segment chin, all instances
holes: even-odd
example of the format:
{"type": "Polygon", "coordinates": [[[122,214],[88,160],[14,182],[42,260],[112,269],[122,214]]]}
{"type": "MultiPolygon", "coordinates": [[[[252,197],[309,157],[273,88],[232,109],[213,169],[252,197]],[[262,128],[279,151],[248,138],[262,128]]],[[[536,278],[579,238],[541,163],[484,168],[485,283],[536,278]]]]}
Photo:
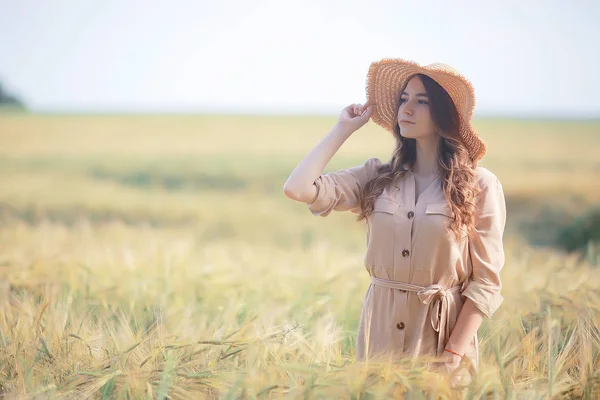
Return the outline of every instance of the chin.
{"type": "Polygon", "coordinates": [[[408,134],[401,129],[400,130],[400,135],[405,138],[409,138],[414,139],[417,138],[413,135],[408,134]]]}

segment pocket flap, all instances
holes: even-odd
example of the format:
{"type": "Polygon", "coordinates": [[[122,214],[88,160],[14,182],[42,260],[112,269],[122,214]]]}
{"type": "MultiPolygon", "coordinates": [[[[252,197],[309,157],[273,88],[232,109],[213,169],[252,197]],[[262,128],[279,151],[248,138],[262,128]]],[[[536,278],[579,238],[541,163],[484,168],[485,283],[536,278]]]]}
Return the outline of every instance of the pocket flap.
{"type": "Polygon", "coordinates": [[[394,214],[398,208],[399,204],[390,198],[386,197],[377,197],[374,202],[374,207],[373,212],[384,212],[394,214]]]}
{"type": "Polygon", "coordinates": [[[446,203],[428,203],[426,209],[426,214],[439,214],[444,215],[450,218],[452,218],[452,212],[450,206],[446,203]]]}

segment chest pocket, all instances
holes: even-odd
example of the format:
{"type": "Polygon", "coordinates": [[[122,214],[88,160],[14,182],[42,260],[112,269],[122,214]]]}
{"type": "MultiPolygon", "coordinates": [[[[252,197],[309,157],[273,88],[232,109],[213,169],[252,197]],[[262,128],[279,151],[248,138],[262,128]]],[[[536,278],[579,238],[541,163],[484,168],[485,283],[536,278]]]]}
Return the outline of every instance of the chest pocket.
{"type": "Polygon", "coordinates": [[[373,213],[379,212],[384,213],[391,214],[395,214],[399,206],[397,202],[388,197],[379,197],[375,199],[374,204],[373,213]]]}
{"type": "Polygon", "coordinates": [[[425,213],[429,215],[437,214],[447,216],[445,217],[452,218],[452,212],[450,206],[446,203],[431,203],[427,204],[425,213]]]}
{"type": "MultiPolygon", "coordinates": [[[[438,226],[443,226],[446,228],[448,227],[453,216],[452,210],[448,204],[444,202],[445,203],[431,203],[427,204],[426,208],[425,213],[428,217],[426,218],[430,219],[429,223],[432,224],[429,229],[439,229],[438,226]]],[[[461,241],[467,238],[467,234],[466,227],[463,225],[459,228],[461,241]]],[[[455,236],[448,231],[449,230],[444,229],[444,233],[450,240],[454,240],[455,236]]],[[[442,234],[442,231],[439,232],[442,234]]]]}

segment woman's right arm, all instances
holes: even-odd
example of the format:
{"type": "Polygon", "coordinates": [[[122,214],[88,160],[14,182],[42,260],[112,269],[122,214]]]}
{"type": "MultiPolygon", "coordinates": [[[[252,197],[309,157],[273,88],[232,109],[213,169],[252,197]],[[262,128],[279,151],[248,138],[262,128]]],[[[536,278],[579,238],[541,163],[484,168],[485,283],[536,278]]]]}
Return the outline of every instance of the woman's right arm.
{"type": "Polygon", "coordinates": [[[315,184],[315,180],[320,177],[323,171],[333,156],[351,135],[368,121],[372,113],[372,109],[370,107],[365,110],[363,105],[358,104],[352,104],[343,109],[339,119],[330,132],[304,157],[285,182],[283,190],[287,197],[294,200],[306,203],[311,203],[316,199],[318,192],[318,188],[315,184]]]}
{"type": "Polygon", "coordinates": [[[345,141],[350,137],[352,133],[342,125],[336,124],[332,129],[301,161],[288,178],[284,185],[284,192],[287,197],[291,199],[306,203],[310,203],[316,198],[318,190],[314,182],[322,173],[326,166],[345,141]]]}

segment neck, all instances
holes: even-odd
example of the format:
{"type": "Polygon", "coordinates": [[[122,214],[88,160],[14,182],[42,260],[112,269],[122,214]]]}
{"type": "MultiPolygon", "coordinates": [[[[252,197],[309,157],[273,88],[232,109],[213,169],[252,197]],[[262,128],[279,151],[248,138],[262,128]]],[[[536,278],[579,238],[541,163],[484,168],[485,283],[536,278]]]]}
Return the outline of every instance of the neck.
{"type": "Polygon", "coordinates": [[[417,175],[424,176],[439,174],[442,172],[438,162],[439,144],[439,135],[433,135],[423,138],[418,138],[416,141],[416,162],[413,173],[417,175]]]}

